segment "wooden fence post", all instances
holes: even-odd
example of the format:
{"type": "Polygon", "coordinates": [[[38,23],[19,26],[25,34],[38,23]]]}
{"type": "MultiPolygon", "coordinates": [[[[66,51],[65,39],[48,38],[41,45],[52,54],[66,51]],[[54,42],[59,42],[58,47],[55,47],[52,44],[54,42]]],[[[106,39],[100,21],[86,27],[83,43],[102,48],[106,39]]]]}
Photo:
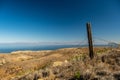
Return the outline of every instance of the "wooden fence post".
{"type": "Polygon", "coordinates": [[[92,36],[91,27],[90,23],[88,23],[86,24],[87,30],[88,41],[89,47],[89,56],[92,60],[94,57],[93,47],[92,36]]]}

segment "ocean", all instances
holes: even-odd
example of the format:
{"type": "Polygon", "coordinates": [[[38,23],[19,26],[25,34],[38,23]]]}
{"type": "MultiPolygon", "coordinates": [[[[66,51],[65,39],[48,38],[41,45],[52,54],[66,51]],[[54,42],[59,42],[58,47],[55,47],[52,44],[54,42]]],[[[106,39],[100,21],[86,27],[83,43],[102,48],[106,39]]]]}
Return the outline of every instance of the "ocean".
{"type": "MultiPolygon", "coordinates": [[[[21,44],[23,45],[18,44],[20,45],[13,44],[15,45],[7,44],[0,44],[0,53],[10,53],[14,51],[20,51],[29,50],[36,51],[40,50],[38,51],[43,50],[54,50],[64,48],[69,48],[82,47],[88,47],[88,45],[31,45],[23,44],[25,45],[21,44]]],[[[105,47],[110,47],[107,45],[93,45],[96,47],[102,47],[100,46],[105,47]]]]}
{"type": "Polygon", "coordinates": [[[73,45],[35,45],[37,46],[33,45],[35,46],[29,45],[28,46],[26,45],[22,46],[24,45],[0,45],[0,53],[10,53],[14,51],[19,51],[30,50],[34,51],[43,50],[54,50],[62,48],[66,48],[75,47],[81,47],[83,46],[73,45]]]}

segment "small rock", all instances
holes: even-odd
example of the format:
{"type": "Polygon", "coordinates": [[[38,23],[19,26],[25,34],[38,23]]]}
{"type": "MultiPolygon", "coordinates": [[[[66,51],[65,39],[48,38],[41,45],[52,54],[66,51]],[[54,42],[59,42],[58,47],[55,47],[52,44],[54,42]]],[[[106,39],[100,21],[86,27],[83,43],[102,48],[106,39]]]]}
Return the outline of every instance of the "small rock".
{"type": "Polygon", "coordinates": [[[37,79],[40,80],[45,80],[43,79],[37,79]]]}
{"type": "Polygon", "coordinates": [[[57,61],[53,63],[53,67],[60,66],[64,63],[61,61],[57,61]]]}

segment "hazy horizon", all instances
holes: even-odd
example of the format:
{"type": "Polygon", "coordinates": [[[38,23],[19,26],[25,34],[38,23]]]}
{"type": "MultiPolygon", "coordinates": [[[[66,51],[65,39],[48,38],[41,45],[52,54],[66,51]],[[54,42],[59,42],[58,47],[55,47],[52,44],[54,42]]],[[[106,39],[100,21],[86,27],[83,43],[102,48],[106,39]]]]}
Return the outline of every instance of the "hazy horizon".
{"type": "MultiPolygon", "coordinates": [[[[0,45],[34,45],[32,46],[37,45],[88,45],[88,42],[80,43],[82,42],[15,42],[11,43],[0,43],[0,45]]],[[[110,43],[100,43],[102,42],[98,43],[99,42],[95,43],[95,42],[92,44],[97,45],[108,45],[110,43]]],[[[111,43],[112,43],[112,42],[111,41],[111,43]]],[[[114,42],[113,41],[113,43],[114,43],[114,42]]],[[[118,43],[117,42],[117,44],[118,44],[118,43]]]]}

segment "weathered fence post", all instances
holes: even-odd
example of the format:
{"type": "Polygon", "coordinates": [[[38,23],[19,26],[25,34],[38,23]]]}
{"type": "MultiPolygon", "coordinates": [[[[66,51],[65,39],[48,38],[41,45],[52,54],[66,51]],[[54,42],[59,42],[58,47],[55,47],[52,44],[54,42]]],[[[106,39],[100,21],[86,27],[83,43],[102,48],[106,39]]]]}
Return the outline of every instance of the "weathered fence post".
{"type": "Polygon", "coordinates": [[[91,27],[90,23],[87,23],[86,25],[87,29],[87,33],[89,46],[89,56],[92,60],[94,58],[93,45],[92,40],[92,36],[91,27]]]}

